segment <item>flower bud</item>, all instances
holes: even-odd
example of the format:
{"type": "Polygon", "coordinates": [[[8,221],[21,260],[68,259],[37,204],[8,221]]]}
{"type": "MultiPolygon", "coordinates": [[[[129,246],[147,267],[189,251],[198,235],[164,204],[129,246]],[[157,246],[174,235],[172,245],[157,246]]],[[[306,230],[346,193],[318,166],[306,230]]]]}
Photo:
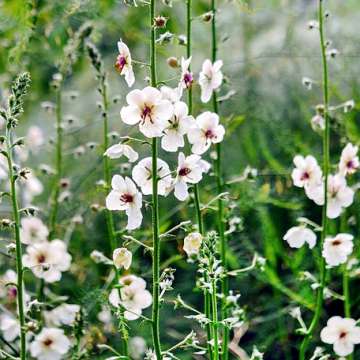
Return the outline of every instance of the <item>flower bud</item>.
{"type": "Polygon", "coordinates": [[[15,243],[11,243],[6,246],[7,252],[10,255],[15,253],[16,249],[16,245],[15,243]]]}
{"type": "Polygon", "coordinates": [[[205,13],[201,16],[202,20],[202,21],[207,22],[208,22],[212,21],[213,17],[213,12],[209,11],[210,12],[205,13]]]}
{"type": "Polygon", "coordinates": [[[169,57],[167,60],[167,64],[172,68],[177,68],[179,67],[179,63],[177,58],[175,57],[169,57]]]}
{"type": "Polygon", "coordinates": [[[132,260],[132,254],[128,249],[124,248],[118,248],[114,250],[113,255],[113,261],[116,268],[119,269],[124,268],[126,271],[130,268],[132,260]]]}
{"type": "Polygon", "coordinates": [[[187,37],[184,35],[179,35],[178,37],[178,41],[179,45],[181,45],[186,46],[187,44],[187,37]]]}
{"type": "Polygon", "coordinates": [[[355,105],[355,104],[354,100],[349,100],[344,103],[344,113],[347,113],[354,109],[355,105]]]}

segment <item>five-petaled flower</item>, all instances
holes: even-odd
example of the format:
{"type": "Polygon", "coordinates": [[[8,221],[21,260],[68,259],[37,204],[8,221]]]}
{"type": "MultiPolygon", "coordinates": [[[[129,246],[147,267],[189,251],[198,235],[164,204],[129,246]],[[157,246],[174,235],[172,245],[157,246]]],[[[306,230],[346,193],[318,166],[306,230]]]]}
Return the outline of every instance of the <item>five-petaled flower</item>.
{"type": "Polygon", "coordinates": [[[223,79],[223,75],[221,71],[221,68],[223,64],[222,60],[218,60],[213,63],[207,58],[202,65],[202,70],[199,75],[199,82],[201,89],[201,101],[206,104],[211,98],[213,91],[219,88],[221,84],[223,79]]]}
{"type": "Polygon", "coordinates": [[[183,250],[185,251],[188,256],[192,256],[198,254],[202,243],[203,238],[201,234],[197,232],[192,232],[185,237],[184,241],[183,250]]]}
{"type": "Polygon", "coordinates": [[[127,229],[132,230],[140,227],[142,220],[142,215],[141,211],[142,205],[142,194],[137,190],[136,186],[132,180],[128,177],[124,178],[119,175],[114,175],[111,182],[112,190],[108,195],[106,199],[106,208],[113,211],[118,210],[125,211],[128,218],[127,229]]]}
{"type": "Polygon", "coordinates": [[[353,249],[353,235],[345,233],[340,233],[333,237],[327,237],[324,242],[322,253],[322,255],[325,259],[327,264],[331,266],[337,266],[346,262],[348,258],[348,256],[352,253],[353,249]]]}
{"type": "Polygon", "coordinates": [[[339,165],[339,173],[344,176],[355,173],[356,171],[359,167],[359,159],[357,155],[358,150],[358,146],[355,146],[350,143],[348,143],[342,151],[340,160],[339,165]]]}
{"type": "Polygon", "coordinates": [[[129,87],[130,87],[134,84],[135,80],[134,74],[132,66],[132,61],[130,51],[128,47],[121,39],[117,44],[119,53],[116,60],[115,65],[116,70],[121,74],[119,75],[124,75],[127,83],[129,87]]]}

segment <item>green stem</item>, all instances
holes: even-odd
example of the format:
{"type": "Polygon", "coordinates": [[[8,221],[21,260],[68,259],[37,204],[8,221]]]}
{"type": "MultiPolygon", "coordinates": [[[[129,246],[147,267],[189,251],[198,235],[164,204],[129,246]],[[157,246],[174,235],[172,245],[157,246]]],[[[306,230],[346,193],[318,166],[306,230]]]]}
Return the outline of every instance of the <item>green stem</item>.
{"type": "Polygon", "coordinates": [[[6,131],[7,157],[11,195],[12,210],[14,219],[15,242],[16,246],[16,259],[17,281],[17,297],[18,313],[20,325],[20,360],[26,360],[26,330],[25,323],[24,300],[23,274],[22,253],[22,248],[20,236],[20,220],[18,202],[17,198],[16,183],[16,178],[14,174],[13,165],[12,153],[11,138],[11,134],[9,128],[6,131]]]}
{"type": "MultiPolygon", "coordinates": [[[[157,160],[158,146],[156,136],[152,140],[152,217],[153,239],[153,262],[152,266],[153,276],[153,296],[152,319],[152,332],[153,344],[157,360],[162,360],[160,337],[159,304],[160,289],[159,285],[160,269],[160,250],[159,227],[159,217],[158,194],[157,160]]],[[[155,29],[153,25],[153,20],[155,17],[155,0],[150,0],[150,26],[151,30],[150,53],[151,86],[156,87],[157,83],[156,72],[156,55],[155,40],[156,36],[155,29]]]]}
{"type": "MultiPolygon", "coordinates": [[[[217,214],[218,230],[220,242],[220,257],[225,271],[227,268],[227,259],[226,255],[227,249],[227,242],[225,234],[224,219],[224,206],[223,199],[219,196],[218,203],[218,210],[217,214]]],[[[222,156],[221,145],[219,142],[216,146],[216,150],[217,158],[216,156],[215,166],[217,193],[221,194],[223,191],[222,164],[221,165],[222,156]]],[[[212,22],[212,62],[217,61],[217,43],[216,20],[216,0],[211,0],[212,22]]],[[[221,318],[224,319],[228,317],[228,311],[226,305],[226,297],[229,291],[229,284],[228,277],[224,277],[221,281],[221,291],[223,295],[221,307],[221,318]]],[[[228,350],[228,346],[230,333],[228,328],[224,327],[223,330],[222,346],[223,352],[223,359],[227,360],[229,355],[228,350]]],[[[212,99],[213,103],[213,109],[215,113],[219,114],[217,95],[214,91],[212,99]]]]}
{"type": "Polygon", "coordinates": [[[56,168],[54,187],[52,194],[51,205],[52,206],[50,216],[50,230],[49,237],[50,241],[54,236],[56,231],[56,226],[59,204],[58,200],[60,192],[60,183],[62,176],[62,140],[63,136],[62,121],[62,92],[61,85],[60,83],[56,93],[56,152],[55,156],[56,168]]]}
{"type": "MultiPolygon", "coordinates": [[[[325,128],[323,138],[323,162],[324,184],[324,205],[322,211],[322,229],[320,245],[320,250],[322,249],[325,238],[327,234],[327,227],[328,223],[327,216],[327,206],[328,202],[327,189],[329,170],[330,148],[329,144],[330,140],[330,132],[328,110],[329,101],[328,86],[328,73],[325,42],[324,35],[323,1],[319,0],[319,8],[318,12],[319,30],[322,61],[323,75],[323,91],[325,128]]],[[[323,292],[325,285],[326,270],[325,265],[325,259],[321,256],[320,265],[320,285],[317,290],[317,296],[315,312],[306,335],[301,344],[299,358],[301,360],[305,360],[306,352],[312,337],[320,319],[323,303],[323,292]]]]}
{"type": "Polygon", "coordinates": [[[211,295],[212,305],[212,321],[213,333],[213,337],[214,345],[213,343],[214,351],[214,357],[213,355],[214,360],[219,360],[219,345],[218,328],[218,324],[217,303],[217,294],[216,281],[214,278],[211,283],[212,283],[212,291],[211,295]]]}

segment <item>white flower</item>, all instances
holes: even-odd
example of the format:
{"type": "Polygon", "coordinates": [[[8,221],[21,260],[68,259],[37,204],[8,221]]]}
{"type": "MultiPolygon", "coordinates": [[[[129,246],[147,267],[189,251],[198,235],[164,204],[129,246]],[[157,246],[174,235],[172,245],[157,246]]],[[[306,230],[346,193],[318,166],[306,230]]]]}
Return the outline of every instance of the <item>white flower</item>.
{"type": "Polygon", "coordinates": [[[125,76],[125,79],[129,87],[130,87],[134,84],[135,80],[134,74],[132,66],[132,61],[130,51],[128,47],[121,39],[117,44],[118,48],[119,54],[116,61],[115,66],[116,69],[120,74],[125,76]]]}
{"type": "Polygon", "coordinates": [[[213,65],[210,60],[206,59],[202,66],[202,70],[199,76],[199,82],[201,89],[201,101],[206,104],[211,98],[213,91],[220,87],[223,79],[223,74],[220,70],[223,64],[222,60],[216,60],[213,65]]]}
{"type": "Polygon", "coordinates": [[[164,100],[166,100],[170,101],[173,105],[179,101],[180,101],[181,97],[181,92],[180,94],[178,88],[174,89],[168,86],[162,86],[160,89],[160,91],[164,100]]]}
{"type": "Polygon", "coordinates": [[[125,211],[128,218],[128,223],[126,228],[129,230],[132,230],[140,227],[142,220],[142,215],[141,211],[142,205],[142,194],[137,190],[136,186],[132,180],[128,177],[124,178],[119,175],[114,175],[111,183],[112,189],[106,199],[106,205],[107,209],[114,211],[115,210],[125,211]]]}
{"type": "MultiPolygon", "coordinates": [[[[152,195],[152,158],[148,157],[143,159],[133,168],[132,172],[132,176],[134,180],[141,189],[141,190],[144,195],[152,195]]],[[[166,162],[158,158],[157,161],[158,190],[158,194],[164,196],[168,194],[168,190],[170,189],[172,184],[172,180],[169,167],[166,162]]]]}
{"type": "Polygon", "coordinates": [[[327,264],[331,266],[336,266],[342,264],[346,262],[348,257],[353,251],[353,235],[344,233],[340,233],[333,237],[327,237],[325,240],[322,252],[322,254],[325,259],[327,264]]]}
{"type": "Polygon", "coordinates": [[[17,292],[17,286],[16,288],[17,280],[17,276],[16,272],[10,269],[8,269],[0,278],[0,297],[2,298],[7,296],[12,300],[16,300],[17,292]],[[13,285],[8,285],[10,284],[15,284],[13,285]]]}
{"type": "Polygon", "coordinates": [[[0,180],[4,180],[7,179],[8,175],[8,165],[6,157],[2,154],[0,154],[0,180]]]}
{"type": "Polygon", "coordinates": [[[121,301],[119,297],[119,289],[113,289],[109,296],[109,301],[113,306],[117,307],[121,305],[125,308],[124,317],[128,320],[135,320],[139,318],[142,313],[142,310],[148,307],[152,304],[152,297],[150,293],[146,288],[146,282],[141,278],[134,275],[129,275],[122,277],[119,281],[122,286],[120,289],[121,301]]]}
{"type": "Polygon", "coordinates": [[[293,160],[295,167],[291,174],[294,185],[298,187],[304,187],[306,193],[309,198],[315,200],[313,199],[315,195],[314,192],[315,187],[321,184],[322,171],[316,160],[313,156],[309,155],[305,157],[300,155],[296,155],[293,160]]]}
{"type": "Polygon", "coordinates": [[[109,157],[111,159],[117,159],[123,156],[127,157],[130,162],[134,162],[137,161],[138,157],[138,153],[132,149],[132,147],[128,145],[119,143],[119,144],[112,145],[112,146],[108,148],[104,154],[104,155],[109,157]]]}
{"type": "Polygon", "coordinates": [[[164,100],[161,93],[158,89],[151,87],[146,87],[142,90],[135,89],[129,93],[126,98],[128,105],[122,108],[120,114],[123,122],[127,124],[132,125],[139,123],[139,129],[145,136],[150,138],[162,136],[162,133],[173,113],[173,109],[172,105],[168,100],[164,100]]]}
{"type": "Polygon", "coordinates": [[[314,131],[323,131],[325,128],[325,120],[321,115],[317,114],[311,118],[311,126],[314,131]]]}
{"type": "Polygon", "coordinates": [[[46,241],[29,245],[26,250],[26,254],[23,257],[23,262],[24,266],[32,270],[32,271],[36,277],[43,279],[47,282],[52,283],[61,279],[61,273],[68,270],[71,264],[71,256],[67,251],[66,244],[62,241],[57,239],[50,242],[46,241]]]}
{"type": "Polygon", "coordinates": [[[294,248],[298,248],[302,247],[305,243],[308,243],[310,249],[314,247],[316,243],[316,235],[312,230],[307,228],[303,226],[297,226],[289,229],[285,235],[283,236],[283,240],[287,241],[290,247],[294,248]]]}
{"type": "Polygon", "coordinates": [[[183,91],[183,90],[191,87],[193,82],[194,81],[192,72],[189,69],[192,57],[187,58],[189,59],[184,59],[182,56],[181,61],[181,74],[180,81],[178,86],[178,90],[181,95],[183,91]]]}
{"type": "Polygon", "coordinates": [[[197,232],[193,232],[191,233],[185,237],[184,242],[183,250],[187,253],[188,256],[190,256],[198,254],[201,246],[202,240],[203,238],[201,234],[197,232]]]}
{"type": "Polygon", "coordinates": [[[34,197],[39,195],[42,194],[44,188],[41,182],[38,178],[34,176],[32,172],[30,172],[27,176],[26,180],[21,179],[21,183],[24,185],[23,189],[24,203],[29,204],[30,204],[34,197]]]}
{"type": "Polygon", "coordinates": [[[43,328],[41,332],[35,337],[34,341],[30,344],[30,348],[31,356],[39,360],[60,360],[67,353],[71,346],[69,339],[65,335],[63,329],[51,328],[43,328]]]}
{"type": "Polygon", "coordinates": [[[64,303],[50,311],[44,311],[44,317],[46,321],[47,326],[56,326],[67,325],[69,326],[74,324],[76,317],[80,310],[80,306],[75,304],[68,304],[64,303]]]}
{"type": "Polygon", "coordinates": [[[30,126],[27,132],[26,137],[26,143],[30,149],[34,152],[38,152],[37,151],[45,142],[44,134],[42,129],[40,127],[36,126],[30,126]]]}
{"type": "Polygon", "coordinates": [[[196,154],[202,154],[207,151],[212,143],[218,143],[222,141],[225,133],[225,128],[219,124],[219,117],[216,113],[208,112],[208,111],[199,115],[196,119],[196,127],[192,128],[188,133],[188,138],[191,145],[192,143],[192,152],[196,154]]]}
{"type": "Polygon", "coordinates": [[[19,322],[13,317],[5,313],[0,316],[0,329],[3,334],[3,338],[7,341],[10,342],[14,341],[20,334],[20,326],[19,322]]]}
{"type": "Polygon", "coordinates": [[[354,351],[354,344],[360,343],[360,328],[356,326],[356,320],[349,318],[343,318],[339,316],[334,316],[329,319],[325,328],[323,328],[320,334],[321,340],[325,343],[329,344],[333,344],[333,348],[335,353],[340,356],[346,356],[350,354],[354,351]]]}
{"type": "Polygon", "coordinates": [[[188,109],[187,105],[183,102],[178,102],[174,104],[174,112],[172,118],[168,120],[168,124],[164,130],[165,135],[161,138],[161,145],[164,150],[171,152],[176,152],[179,147],[184,147],[184,135],[188,133],[190,129],[194,124],[194,118],[188,115],[188,109]]]}
{"type": "Polygon", "coordinates": [[[193,154],[186,157],[181,151],[178,156],[178,162],[177,173],[174,182],[174,195],[178,200],[183,201],[188,198],[188,187],[187,183],[196,184],[202,179],[203,167],[200,156],[193,154]]]}
{"type": "Polygon", "coordinates": [[[21,218],[21,228],[20,233],[21,237],[21,241],[25,244],[31,245],[35,243],[46,241],[49,233],[47,226],[43,223],[41,219],[36,217],[21,218]]]}
{"type": "Polygon", "coordinates": [[[113,255],[113,261],[116,268],[119,269],[124,268],[126,271],[130,268],[132,260],[132,254],[128,249],[124,248],[118,248],[114,250],[113,255]]]}
{"type": "Polygon", "coordinates": [[[129,339],[129,352],[131,356],[132,359],[138,360],[143,359],[142,355],[143,356],[147,349],[146,343],[144,339],[142,337],[136,336],[129,339]]]}
{"type": "Polygon", "coordinates": [[[357,155],[358,150],[358,146],[355,146],[350,143],[348,143],[342,151],[340,160],[339,165],[339,173],[344,176],[355,173],[355,172],[359,167],[359,159],[357,155]]]}

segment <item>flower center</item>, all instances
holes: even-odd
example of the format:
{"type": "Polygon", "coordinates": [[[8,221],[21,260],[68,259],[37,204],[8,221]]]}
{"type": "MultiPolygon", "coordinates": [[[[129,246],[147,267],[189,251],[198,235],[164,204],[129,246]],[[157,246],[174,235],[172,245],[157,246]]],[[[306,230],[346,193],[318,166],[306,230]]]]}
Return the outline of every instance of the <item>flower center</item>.
{"type": "Polygon", "coordinates": [[[17,291],[16,287],[12,287],[8,289],[8,295],[11,299],[15,299],[17,295],[17,291]]]}
{"type": "Polygon", "coordinates": [[[302,175],[301,180],[307,180],[311,177],[310,176],[309,172],[305,171],[302,175]]]}
{"type": "Polygon", "coordinates": [[[120,198],[121,201],[125,203],[132,203],[133,201],[133,195],[129,194],[122,194],[120,198]]]}
{"type": "Polygon", "coordinates": [[[153,122],[153,121],[151,117],[152,109],[150,106],[146,105],[145,105],[142,111],[141,118],[142,118],[144,122],[148,116],[150,121],[152,124],[153,122]]]}
{"type": "Polygon", "coordinates": [[[347,332],[346,331],[342,331],[339,336],[340,339],[344,339],[347,335],[347,332]]]}
{"type": "Polygon", "coordinates": [[[216,137],[216,136],[212,130],[210,129],[208,129],[205,133],[205,137],[209,139],[212,139],[216,137]]]}
{"type": "Polygon", "coordinates": [[[342,242],[338,239],[337,239],[333,241],[332,244],[333,246],[337,246],[341,245],[342,242]]]}
{"type": "Polygon", "coordinates": [[[121,73],[124,67],[127,63],[126,57],[125,57],[121,55],[120,54],[117,58],[117,60],[115,64],[115,68],[121,73]]]}
{"type": "Polygon", "coordinates": [[[192,73],[188,72],[184,74],[183,80],[187,88],[188,88],[192,85],[193,79],[192,73]]]}
{"type": "Polygon", "coordinates": [[[351,169],[355,168],[355,165],[353,161],[351,160],[349,160],[346,164],[347,168],[351,169]]]}
{"type": "Polygon", "coordinates": [[[187,168],[181,168],[178,173],[180,177],[181,176],[185,176],[188,175],[191,171],[191,169],[187,168]]]}
{"type": "Polygon", "coordinates": [[[53,340],[49,338],[45,339],[43,342],[44,346],[49,347],[53,342],[53,340]]]}
{"type": "Polygon", "coordinates": [[[37,257],[38,264],[39,263],[44,263],[46,259],[46,256],[43,254],[39,254],[37,257]]]}

